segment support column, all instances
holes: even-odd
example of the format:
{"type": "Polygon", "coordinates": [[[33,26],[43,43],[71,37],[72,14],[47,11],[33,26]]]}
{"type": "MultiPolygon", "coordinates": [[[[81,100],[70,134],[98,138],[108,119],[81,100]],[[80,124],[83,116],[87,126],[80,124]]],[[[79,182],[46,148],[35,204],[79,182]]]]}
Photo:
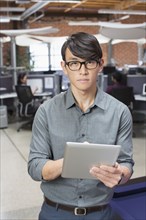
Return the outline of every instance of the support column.
{"type": "Polygon", "coordinates": [[[143,49],[143,45],[140,43],[138,43],[138,65],[142,65],[143,63],[143,53],[144,53],[143,49]]]}
{"type": "Polygon", "coordinates": [[[48,57],[49,65],[49,69],[50,71],[52,67],[51,66],[51,51],[50,53],[51,49],[51,45],[52,44],[48,43],[48,57]]]}
{"type": "Polygon", "coordinates": [[[0,67],[4,66],[3,65],[3,44],[0,39],[0,67]]]}
{"type": "Polygon", "coordinates": [[[112,39],[111,39],[108,44],[108,55],[107,64],[111,64],[112,54],[112,39]]]}
{"type": "Polygon", "coordinates": [[[13,88],[17,83],[17,78],[16,63],[16,46],[15,37],[13,36],[11,36],[11,65],[13,69],[13,88]]]}

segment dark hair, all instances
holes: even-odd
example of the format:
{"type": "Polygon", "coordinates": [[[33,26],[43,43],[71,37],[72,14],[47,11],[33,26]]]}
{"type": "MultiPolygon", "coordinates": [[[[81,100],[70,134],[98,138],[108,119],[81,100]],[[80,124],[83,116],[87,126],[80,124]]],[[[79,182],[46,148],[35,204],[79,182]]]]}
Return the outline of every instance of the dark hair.
{"type": "Polygon", "coordinates": [[[117,70],[112,73],[112,77],[119,83],[122,83],[123,78],[123,74],[119,71],[117,70]]]}
{"type": "Polygon", "coordinates": [[[70,35],[63,45],[61,50],[62,58],[65,62],[66,61],[65,57],[66,49],[68,48],[74,56],[76,56],[87,60],[90,59],[98,60],[102,58],[102,51],[99,43],[96,37],[90,34],[82,32],[80,32],[70,35]]]}
{"type": "Polygon", "coordinates": [[[19,85],[23,84],[22,83],[23,78],[28,74],[25,72],[26,73],[22,72],[24,73],[19,73],[17,80],[17,84],[19,85]]]}

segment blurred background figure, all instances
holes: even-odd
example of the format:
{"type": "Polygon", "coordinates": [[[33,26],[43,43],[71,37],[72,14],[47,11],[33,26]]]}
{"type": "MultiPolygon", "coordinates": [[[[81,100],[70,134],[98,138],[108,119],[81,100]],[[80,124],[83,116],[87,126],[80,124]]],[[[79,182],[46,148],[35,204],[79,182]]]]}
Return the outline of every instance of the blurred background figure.
{"type": "Polygon", "coordinates": [[[111,77],[112,85],[109,85],[107,88],[106,92],[110,94],[114,88],[119,88],[127,86],[126,85],[124,81],[124,74],[122,74],[119,70],[115,70],[112,74],[111,77]]]}
{"type": "MultiPolygon", "coordinates": [[[[19,73],[17,81],[17,85],[23,85],[21,86],[26,85],[27,85],[27,73],[26,73],[22,72],[24,73],[19,73]]],[[[34,90],[32,92],[34,95],[37,91],[38,89],[37,85],[34,90]]]]}

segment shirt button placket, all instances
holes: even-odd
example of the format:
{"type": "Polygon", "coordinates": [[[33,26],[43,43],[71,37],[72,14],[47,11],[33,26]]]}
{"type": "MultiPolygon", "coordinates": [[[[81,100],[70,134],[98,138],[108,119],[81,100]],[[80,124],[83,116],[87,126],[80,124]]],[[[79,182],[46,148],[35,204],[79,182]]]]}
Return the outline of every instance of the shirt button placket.
{"type": "Polygon", "coordinates": [[[83,138],[83,142],[86,135],[87,123],[87,121],[86,114],[83,114],[81,118],[80,124],[81,128],[80,130],[81,138],[83,138]]]}

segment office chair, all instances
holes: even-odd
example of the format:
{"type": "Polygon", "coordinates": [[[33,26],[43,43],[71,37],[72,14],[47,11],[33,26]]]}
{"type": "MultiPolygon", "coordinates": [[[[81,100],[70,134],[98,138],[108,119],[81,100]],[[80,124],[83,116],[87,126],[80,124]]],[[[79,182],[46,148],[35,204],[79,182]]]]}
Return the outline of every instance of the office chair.
{"type": "MultiPolygon", "coordinates": [[[[133,108],[135,99],[134,98],[133,87],[123,86],[124,87],[113,88],[111,92],[110,91],[110,95],[111,95],[117,99],[122,102],[126,105],[127,105],[131,113],[133,119],[133,108]]],[[[134,131],[133,132],[133,137],[137,136],[136,135],[134,131]]]]}
{"type": "Polygon", "coordinates": [[[35,106],[35,100],[31,90],[30,86],[28,86],[16,85],[15,87],[18,99],[18,104],[17,108],[19,117],[23,120],[24,120],[24,123],[20,123],[22,124],[18,127],[17,131],[21,131],[19,130],[27,125],[33,126],[32,125],[33,119],[36,111],[38,107],[39,106],[35,106]]]}

